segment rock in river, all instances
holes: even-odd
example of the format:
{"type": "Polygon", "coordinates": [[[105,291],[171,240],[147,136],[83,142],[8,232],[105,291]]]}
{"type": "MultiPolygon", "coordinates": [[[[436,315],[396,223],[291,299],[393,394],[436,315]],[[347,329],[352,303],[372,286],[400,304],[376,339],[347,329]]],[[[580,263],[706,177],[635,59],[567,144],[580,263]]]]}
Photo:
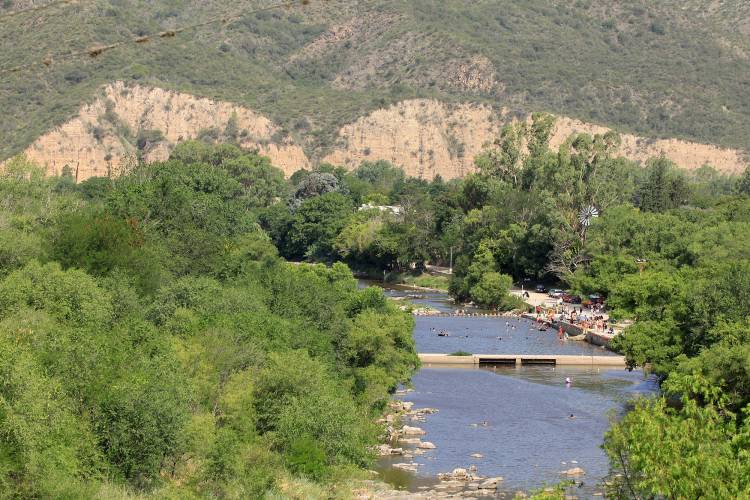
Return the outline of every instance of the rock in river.
{"type": "Polygon", "coordinates": [[[480,489],[496,489],[499,484],[499,483],[503,481],[503,477],[496,477],[492,478],[488,478],[477,487],[480,489]]]}
{"type": "Polygon", "coordinates": [[[426,442],[421,442],[418,446],[418,448],[423,449],[435,449],[436,447],[433,443],[424,441],[426,442]]]}
{"type": "Polygon", "coordinates": [[[417,445],[421,442],[420,438],[416,437],[414,438],[401,438],[400,437],[399,442],[403,444],[412,444],[417,445]]]}
{"type": "Polygon", "coordinates": [[[579,467],[575,467],[564,471],[559,472],[564,475],[570,476],[578,476],[583,475],[586,473],[583,469],[579,467]]]}
{"type": "Polygon", "coordinates": [[[402,434],[405,436],[418,436],[426,434],[426,432],[422,429],[418,427],[404,426],[402,429],[402,434]]]}
{"type": "Polygon", "coordinates": [[[416,472],[418,464],[414,463],[397,463],[392,466],[394,468],[412,472],[416,472]]]}

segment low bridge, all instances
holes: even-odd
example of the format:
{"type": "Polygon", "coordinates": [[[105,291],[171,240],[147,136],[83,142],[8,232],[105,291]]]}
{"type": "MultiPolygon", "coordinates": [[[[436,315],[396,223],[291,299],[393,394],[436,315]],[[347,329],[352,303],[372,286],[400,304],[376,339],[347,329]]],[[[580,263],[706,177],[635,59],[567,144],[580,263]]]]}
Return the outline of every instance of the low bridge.
{"type": "Polygon", "coordinates": [[[619,356],[570,355],[499,354],[489,354],[457,355],[426,353],[420,353],[419,357],[423,366],[438,365],[460,365],[493,366],[503,365],[512,366],[546,365],[553,366],[587,366],[626,367],[625,357],[619,356]]]}

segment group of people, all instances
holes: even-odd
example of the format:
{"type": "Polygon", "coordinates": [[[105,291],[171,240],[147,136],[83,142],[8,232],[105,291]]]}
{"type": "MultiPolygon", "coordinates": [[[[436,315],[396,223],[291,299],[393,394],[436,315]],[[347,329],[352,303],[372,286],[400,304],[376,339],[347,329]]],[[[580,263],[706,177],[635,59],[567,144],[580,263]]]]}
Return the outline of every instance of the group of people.
{"type": "MultiPolygon", "coordinates": [[[[591,328],[599,331],[613,333],[613,329],[609,324],[608,318],[602,314],[597,314],[602,312],[602,306],[597,304],[596,310],[592,305],[592,312],[595,313],[591,316],[584,313],[582,308],[574,309],[570,312],[569,319],[570,323],[579,325],[583,328],[591,328]]],[[[560,317],[561,321],[566,319],[562,313],[560,317]]]]}

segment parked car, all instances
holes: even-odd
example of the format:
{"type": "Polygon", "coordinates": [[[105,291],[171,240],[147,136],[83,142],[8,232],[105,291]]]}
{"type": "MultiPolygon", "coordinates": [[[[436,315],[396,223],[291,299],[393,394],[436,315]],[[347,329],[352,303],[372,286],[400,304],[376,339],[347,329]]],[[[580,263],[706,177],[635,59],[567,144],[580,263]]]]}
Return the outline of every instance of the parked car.
{"type": "Polygon", "coordinates": [[[579,296],[567,293],[565,293],[562,297],[563,301],[567,303],[574,304],[581,304],[582,300],[579,296]]]}
{"type": "Polygon", "coordinates": [[[594,293],[596,294],[590,294],[588,298],[591,304],[603,304],[604,300],[604,298],[599,294],[594,293]]]}
{"type": "Polygon", "coordinates": [[[535,291],[538,293],[545,293],[547,292],[547,288],[543,285],[541,284],[537,284],[535,288],[535,291]]]}
{"type": "Polygon", "coordinates": [[[549,297],[556,298],[560,298],[565,294],[564,290],[554,288],[549,290],[548,295],[549,297]]]}

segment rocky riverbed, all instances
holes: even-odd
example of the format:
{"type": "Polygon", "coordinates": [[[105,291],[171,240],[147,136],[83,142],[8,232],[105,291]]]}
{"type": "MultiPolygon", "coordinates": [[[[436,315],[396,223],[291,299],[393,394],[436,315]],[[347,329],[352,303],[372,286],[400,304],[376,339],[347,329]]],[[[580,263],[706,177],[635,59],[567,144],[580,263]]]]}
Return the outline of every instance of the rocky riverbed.
{"type": "MultiPolygon", "coordinates": [[[[426,421],[428,416],[439,412],[433,408],[415,408],[412,402],[398,400],[389,403],[389,410],[380,422],[385,425],[385,442],[378,446],[376,451],[380,457],[396,457],[403,458],[402,462],[392,463],[391,468],[418,473],[419,464],[411,459],[436,449],[436,445],[424,439],[426,432],[415,424],[426,421]]],[[[375,482],[362,489],[360,498],[401,498],[417,499],[438,498],[503,498],[507,493],[497,491],[503,480],[502,476],[488,477],[480,474],[476,465],[471,465],[464,468],[456,468],[450,471],[437,474],[435,484],[421,486],[417,492],[407,492],[393,489],[375,482]],[[370,497],[367,495],[377,493],[377,497],[370,497]]],[[[482,458],[481,454],[477,453],[470,455],[474,458],[482,458]]]]}

